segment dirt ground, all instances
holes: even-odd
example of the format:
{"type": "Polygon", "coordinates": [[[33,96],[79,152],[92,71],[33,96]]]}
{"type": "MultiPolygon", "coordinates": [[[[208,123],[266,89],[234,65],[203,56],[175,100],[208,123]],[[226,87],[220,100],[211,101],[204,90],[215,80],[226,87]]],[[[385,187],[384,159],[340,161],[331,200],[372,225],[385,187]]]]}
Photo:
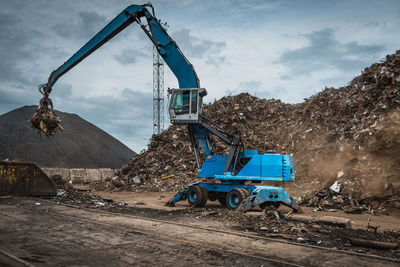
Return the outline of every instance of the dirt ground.
{"type": "Polygon", "coordinates": [[[159,205],[161,200],[166,199],[154,194],[125,197],[115,193],[116,198],[127,199],[131,204],[111,201],[108,197],[103,199],[84,192],[66,192],[58,197],[50,198],[4,197],[0,199],[0,266],[120,266],[132,265],[145,266],[153,265],[174,266],[202,266],[206,265],[219,266],[314,266],[318,265],[333,266],[373,265],[378,266],[396,266],[400,262],[378,257],[339,250],[323,249],[317,246],[308,246],[300,242],[288,242],[279,238],[273,238],[240,228],[240,221],[234,221],[239,212],[231,212],[213,205],[200,209],[187,208],[185,202],[173,209],[165,208],[159,205]],[[15,262],[8,255],[12,255],[21,261],[15,262]],[[149,208],[153,205],[157,206],[161,209],[149,208]]]}
{"type": "Polygon", "coordinates": [[[258,208],[246,213],[231,211],[223,207],[219,203],[208,201],[205,207],[201,208],[190,207],[186,201],[177,202],[175,207],[167,207],[163,205],[173,196],[173,193],[163,192],[150,192],[144,193],[134,192],[88,191],[88,185],[76,186],[78,191],[66,192],[64,196],[60,196],[52,200],[58,202],[109,211],[118,213],[134,215],[138,214],[144,217],[155,219],[160,219],[193,225],[209,227],[217,229],[238,231],[252,233],[265,237],[271,237],[297,243],[314,245],[322,247],[339,249],[353,252],[380,255],[386,257],[400,259],[400,249],[378,249],[370,246],[362,247],[353,244],[352,238],[385,242],[396,245],[400,243],[400,217],[368,213],[356,214],[349,214],[342,211],[317,210],[309,207],[302,207],[305,217],[311,219],[307,222],[289,219],[285,216],[290,214],[291,210],[281,205],[277,210],[271,209],[264,211],[258,208]],[[328,215],[339,219],[348,218],[351,223],[351,228],[347,228],[337,225],[316,223],[313,219],[328,215]]]}
{"type": "MultiPolygon", "coordinates": [[[[1,206],[0,210],[2,218],[0,225],[1,239],[0,237],[1,250],[17,256],[19,258],[36,266],[127,266],[132,264],[142,266],[153,266],[160,263],[164,266],[203,265],[230,265],[247,266],[254,265],[258,266],[262,265],[264,261],[229,253],[222,254],[217,250],[207,247],[203,248],[160,236],[148,236],[129,227],[122,229],[120,225],[115,223],[101,224],[94,220],[95,215],[90,213],[91,220],[74,217],[79,213],[79,209],[67,208],[63,209],[64,215],[60,211],[54,212],[54,204],[44,203],[40,206],[36,204],[41,202],[23,199],[14,199],[1,206]],[[45,215],[39,211],[44,207],[48,211],[53,211],[45,215]]],[[[16,264],[2,255],[0,262],[0,266],[14,266],[16,264]]],[[[120,221],[125,218],[116,218],[120,221]]],[[[107,217],[112,219],[112,215],[107,217]]]]}
{"type": "MultiPolygon", "coordinates": [[[[168,207],[164,205],[174,194],[169,192],[123,192],[101,191],[92,192],[93,194],[106,199],[111,199],[116,202],[126,203],[128,206],[135,207],[140,207],[164,211],[186,210],[189,206],[186,200],[176,203],[176,207],[168,207]]],[[[368,218],[370,226],[379,226],[379,231],[400,231],[400,215],[395,215],[391,216],[385,215],[375,215],[366,213],[356,214],[349,214],[339,210],[333,211],[326,210],[318,211],[314,208],[310,207],[302,207],[304,214],[316,218],[324,216],[331,216],[349,218],[352,222],[352,228],[366,230],[368,225],[368,218]]],[[[219,209],[220,205],[216,202],[207,202],[205,209],[215,208],[219,209]]],[[[258,211],[252,211],[247,213],[248,215],[261,216],[262,212],[258,211]]],[[[287,214],[291,209],[282,206],[278,209],[287,214]]],[[[86,188],[83,185],[81,189],[86,188]]]]}

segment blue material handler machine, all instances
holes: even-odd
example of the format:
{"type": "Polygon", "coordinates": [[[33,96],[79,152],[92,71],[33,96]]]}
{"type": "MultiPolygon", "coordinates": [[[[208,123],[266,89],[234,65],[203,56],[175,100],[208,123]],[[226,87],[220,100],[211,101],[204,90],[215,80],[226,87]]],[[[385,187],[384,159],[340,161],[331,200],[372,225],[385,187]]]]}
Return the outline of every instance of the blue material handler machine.
{"type": "Polygon", "coordinates": [[[116,35],[133,23],[139,25],[156,48],[158,52],[177,78],[179,84],[178,88],[167,90],[170,99],[169,112],[171,124],[186,125],[187,127],[197,166],[197,173],[199,177],[208,178],[214,182],[195,183],[187,185],[183,191],[177,193],[166,205],[173,206],[176,202],[187,199],[190,205],[198,207],[204,206],[208,200],[217,201],[231,209],[235,209],[241,206],[244,211],[256,206],[263,208],[284,204],[298,212],[299,208],[294,199],[290,197],[287,191],[280,187],[259,185],[264,181],[295,181],[295,169],[292,156],[271,153],[261,154],[257,151],[244,149],[243,143],[239,135],[232,134],[215,124],[205,113],[203,107],[203,99],[207,94],[206,89],[201,87],[195,69],[156,17],[153,6],[149,3],[144,5],[130,5],[119,14],[62,65],[51,73],[47,83],[39,86],[39,91],[44,95],[39,108],[31,120],[33,126],[47,135],[53,135],[60,126],[54,113],[52,103],[48,97],[54,85],[59,78],[116,35]],[[226,144],[229,148],[227,154],[220,155],[215,153],[212,135],[226,144]]]}

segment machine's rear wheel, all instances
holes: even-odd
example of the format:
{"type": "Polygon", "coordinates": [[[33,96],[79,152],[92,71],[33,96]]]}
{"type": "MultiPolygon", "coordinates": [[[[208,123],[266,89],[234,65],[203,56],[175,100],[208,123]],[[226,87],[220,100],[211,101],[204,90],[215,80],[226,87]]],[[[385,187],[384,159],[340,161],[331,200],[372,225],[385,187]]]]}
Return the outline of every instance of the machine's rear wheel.
{"type": "Polygon", "coordinates": [[[227,204],[226,199],[226,195],[228,194],[224,193],[219,193],[219,194],[217,198],[217,199],[222,206],[225,207],[227,204]]]}
{"type": "Polygon", "coordinates": [[[227,194],[226,199],[226,203],[228,208],[230,209],[234,209],[238,208],[242,201],[246,198],[246,193],[242,190],[244,189],[233,189],[227,194]]]}
{"type": "Polygon", "coordinates": [[[189,205],[197,207],[202,207],[206,204],[207,200],[207,192],[205,188],[201,186],[195,185],[189,188],[187,197],[189,205]]]}
{"type": "Polygon", "coordinates": [[[218,198],[218,194],[216,192],[210,191],[211,192],[207,192],[208,199],[211,201],[216,201],[218,198]]]}

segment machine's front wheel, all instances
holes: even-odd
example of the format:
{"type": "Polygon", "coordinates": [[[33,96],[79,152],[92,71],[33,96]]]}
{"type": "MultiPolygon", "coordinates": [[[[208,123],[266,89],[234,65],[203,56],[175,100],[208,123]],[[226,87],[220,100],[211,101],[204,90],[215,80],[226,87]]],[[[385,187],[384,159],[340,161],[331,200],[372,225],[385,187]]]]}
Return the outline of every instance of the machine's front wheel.
{"type": "Polygon", "coordinates": [[[202,202],[199,207],[201,207],[205,206],[206,202],[207,204],[208,196],[208,192],[204,186],[199,186],[202,191],[203,195],[203,199],[202,202]]]}
{"type": "Polygon", "coordinates": [[[189,205],[197,207],[202,207],[206,204],[207,200],[207,192],[205,188],[201,186],[195,185],[189,188],[187,197],[189,205]]]}
{"type": "Polygon", "coordinates": [[[228,208],[230,209],[234,209],[238,208],[242,201],[247,197],[246,194],[243,189],[233,189],[227,194],[226,199],[226,203],[228,208]]]}
{"type": "Polygon", "coordinates": [[[245,199],[249,197],[250,195],[250,194],[247,190],[243,188],[244,189],[240,189],[244,194],[245,195],[245,199]]]}

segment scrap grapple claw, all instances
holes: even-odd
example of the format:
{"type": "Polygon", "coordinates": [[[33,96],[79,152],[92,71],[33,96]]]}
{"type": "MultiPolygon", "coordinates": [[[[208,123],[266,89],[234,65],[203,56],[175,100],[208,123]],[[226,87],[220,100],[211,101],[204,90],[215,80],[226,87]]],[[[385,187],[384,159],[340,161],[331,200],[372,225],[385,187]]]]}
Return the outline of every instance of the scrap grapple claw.
{"type": "Polygon", "coordinates": [[[40,100],[40,104],[37,111],[33,115],[33,117],[29,120],[33,128],[37,128],[39,132],[44,132],[46,136],[54,135],[59,128],[62,132],[63,129],[60,124],[60,118],[58,117],[53,109],[53,105],[52,100],[48,97],[51,91],[51,87],[44,85],[39,85],[39,91],[45,96],[40,100]]]}

